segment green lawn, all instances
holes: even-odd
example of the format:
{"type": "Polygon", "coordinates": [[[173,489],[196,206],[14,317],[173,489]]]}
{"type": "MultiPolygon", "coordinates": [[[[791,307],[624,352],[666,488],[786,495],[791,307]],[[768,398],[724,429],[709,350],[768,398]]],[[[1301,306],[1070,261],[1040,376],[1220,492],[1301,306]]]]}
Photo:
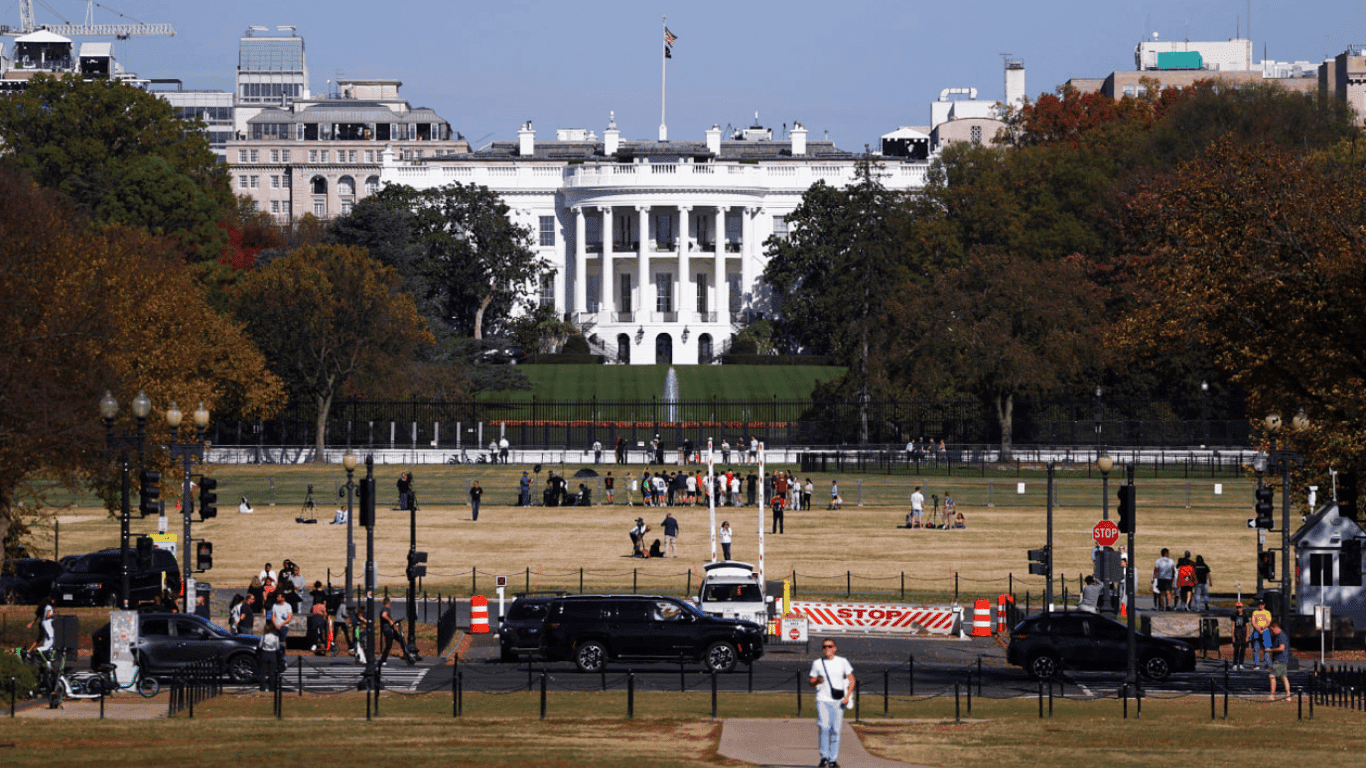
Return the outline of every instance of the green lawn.
{"type": "MultiPolygon", "coordinates": [[[[533,395],[540,401],[630,401],[647,402],[663,394],[668,366],[606,365],[526,365],[521,368],[537,385],[532,391],[490,394],[487,399],[501,401],[529,401],[533,395]]],[[[839,378],[845,369],[835,366],[749,366],[675,365],[679,380],[681,401],[728,400],[732,401],[807,400],[817,382],[839,378]]]]}

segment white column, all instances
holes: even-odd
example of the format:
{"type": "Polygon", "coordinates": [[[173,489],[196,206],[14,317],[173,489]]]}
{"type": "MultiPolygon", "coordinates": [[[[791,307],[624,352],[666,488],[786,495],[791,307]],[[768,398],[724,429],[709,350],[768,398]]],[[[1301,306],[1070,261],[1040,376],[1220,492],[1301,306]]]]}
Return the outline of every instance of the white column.
{"type": "Polygon", "coordinates": [[[686,324],[696,310],[695,296],[690,295],[689,288],[690,284],[689,275],[690,264],[689,259],[689,250],[692,242],[689,232],[691,206],[679,206],[679,236],[676,242],[679,277],[676,295],[675,308],[679,314],[680,320],[686,324]]]}
{"type": "Polygon", "coordinates": [[[602,249],[602,285],[601,310],[607,313],[607,318],[609,322],[615,321],[616,303],[616,290],[613,257],[612,207],[604,206],[599,209],[602,213],[603,219],[600,229],[603,238],[602,249]]]}
{"type": "Polygon", "coordinates": [[[584,209],[580,206],[574,208],[575,236],[575,274],[572,312],[578,313],[587,312],[586,294],[587,280],[587,257],[585,217],[584,209]]]}
{"type": "Polygon", "coordinates": [[[649,258],[647,241],[648,237],[648,219],[650,212],[650,206],[636,206],[639,224],[637,262],[638,275],[636,317],[638,322],[642,323],[647,316],[646,312],[649,282],[649,258]]]}
{"type": "Polygon", "coordinates": [[[742,244],[740,250],[741,271],[742,277],[741,285],[742,297],[745,290],[753,291],[752,261],[750,257],[754,247],[753,241],[755,237],[755,225],[754,218],[761,209],[753,207],[747,207],[742,210],[741,216],[742,230],[742,244]]]}
{"type": "MultiPolygon", "coordinates": [[[[715,245],[714,264],[713,308],[717,315],[717,320],[729,327],[729,285],[727,277],[725,243],[725,219],[728,209],[724,206],[718,206],[714,222],[713,241],[715,245]]],[[[717,344],[721,343],[725,339],[717,338],[717,344]]]]}

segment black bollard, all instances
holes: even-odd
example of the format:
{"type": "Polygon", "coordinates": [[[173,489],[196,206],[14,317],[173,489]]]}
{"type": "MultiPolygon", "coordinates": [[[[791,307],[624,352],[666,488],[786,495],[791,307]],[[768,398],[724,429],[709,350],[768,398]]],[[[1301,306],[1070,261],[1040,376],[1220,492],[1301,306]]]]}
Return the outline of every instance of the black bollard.
{"type": "Polygon", "coordinates": [[[634,703],[635,683],[634,672],[628,669],[627,680],[628,689],[627,706],[628,719],[633,719],[634,715],[634,703]]]}
{"type": "Polygon", "coordinates": [[[802,680],[799,672],[796,678],[797,710],[797,716],[800,717],[802,713],[802,680]]]}
{"type": "Polygon", "coordinates": [[[1215,685],[1212,679],[1208,681],[1209,687],[1211,721],[1216,720],[1216,706],[1215,685]]]}
{"type": "Polygon", "coordinates": [[[889,695],[890,669],[884,671],[884,694],[883,698],[884,702],[884,717],[889,716],[889,695]]]}
{"type": "Polygon", "coordinates": [[[540,719],[545,720],[547,709],[547,673],[543,670],[540,677],[540,719]]]}
{"type": "Polygon", "coordinates": [[[960,687],[960,683],[955,680],[954,685],[955,713],[955,722],[961,722],[960,709],[960,697],[959,693],[960,687]]]}
{"type": "Polygon", "coordinates": [[[718,705],[717,672],[713,668],[710,673],[711,691],[711,717],[713,720],[717,719],[718,705]]]}

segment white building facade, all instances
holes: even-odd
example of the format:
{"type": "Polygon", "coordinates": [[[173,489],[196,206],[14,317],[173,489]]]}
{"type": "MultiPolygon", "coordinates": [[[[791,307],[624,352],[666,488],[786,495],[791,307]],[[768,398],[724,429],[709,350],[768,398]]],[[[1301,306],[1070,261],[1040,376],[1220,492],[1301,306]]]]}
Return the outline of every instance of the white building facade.
{"type": "MultiPolygon", "coordinates": [[[[781,302],[761,279],[767,260],[764,241],[787,233],[786,217],[800,204],[804,191],[818,180],[839,187],[853,183],[860,156],[839,150],[829,141],[808,141],[806,129],[797,124],[785,140],[771,140],[771,130],[752,127],[725,141],[715,125],[701,142],[623,141],[612,121],[600,141],[585,131],[560,131],[555,141],[538,142],[530,122],[521,128],[518,142],[496,143],[487,150],[466,155],[404,161],[395,151],[386,151],[380,181],[424,189],[457,182],[483,185],[502,196],[515,222],[532,230],[533,244],[556,271],[539,289],[540,300],[581,328],[595,348],[613,362],[634,364],[695,364],[712,362],[729,347],[733,334],[753,320],[774,315],[781,302]]],[[[916,190],[926,183],[928,162],[875,156],[884,186],[899,190],[916,190]]]]}

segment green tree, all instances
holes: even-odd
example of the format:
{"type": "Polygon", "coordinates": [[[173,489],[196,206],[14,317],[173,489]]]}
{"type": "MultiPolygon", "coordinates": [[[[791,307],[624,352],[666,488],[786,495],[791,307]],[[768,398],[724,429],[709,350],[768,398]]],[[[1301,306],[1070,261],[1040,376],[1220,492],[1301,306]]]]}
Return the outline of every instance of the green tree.
{"type": "Polygon", "coordinates": [[[507,206],[496,193],[476,184],[454,184],[420,191],[401,185],[389,185],[333,225],[331,236],[339,243],[369,247],[376,258],[401,270],[405,286],[413,290],[420,312],[434,324],[453,329],[456,333],[482,340],[487,329],[506,320],[517,301],[528,297],[544,276],[553,273],[550,263],[533,252],[529,229],[512,224],[507,206]]]}
{"type": "Polygon", "coordinates": [[[332,403],[343,387],[361,381],[377,381],[405,371],[416,347],[434,342],[410,295],[402,292],[397,272],[373,260],[363,249],[343,246],[305,246],[245,277],[241,287],[241,312],[247,328],[275,370],[287,383],[291,396],[313,402],[317,420],[315,461],[323,462],[327,421],[332,403]]]}
{"type": "Polygon", "coordinates": [[[1002,460],[1010,460],[1013,448],[1013,409],[1016,398],[1023,395],[1052,396],[1076,387],[1098,355],[1103,292],[1088,277],[1085,262],[1079,257],[1041,262],[988,247],[974,248],[963,264],[939,273],[927,287],[903,283],[879,319],[883,332],[881,348],[887,349],[888,376],[916,397],[938,397],[953,391],[973,394],[995,410],[1000,428],[1002,460]]]}
{"type": "Polygon", "coordinates": [[[781,314],[775,329],[791,346],[834,357],[839,364],[846,365],[856,387],[862,415],[861,441],[867,441],[867,405],[871,398],[869,362],[876,328],[887,293],[884,287],[906,279],[910,266],[900,245],[905,218],[901,195],[887,190],[877,178],[877,167],[866,159],[859,165],[857,182],[846,188],[833,188],[819,181],[804,193],[801,204],[787,217],[790,233],[787,238],[773,237],[766,244],[769,256],[763,279],[782,297],[781,314]]]}
{"type": "Polygon", "coordinates": [[[225,172],[209,146],[202,124],[179,120],[170,104],[156,95],[119,81],[37,76],[22,93],[0,100],[0,132],[6,148],[6,161],[30,174],[41,185],[61,192],[102,223],[122,223],[176,237],[198,261],[215,260],[227,245],[226,234],[212,226],[231,212],[234,203],[225,172]]]}

